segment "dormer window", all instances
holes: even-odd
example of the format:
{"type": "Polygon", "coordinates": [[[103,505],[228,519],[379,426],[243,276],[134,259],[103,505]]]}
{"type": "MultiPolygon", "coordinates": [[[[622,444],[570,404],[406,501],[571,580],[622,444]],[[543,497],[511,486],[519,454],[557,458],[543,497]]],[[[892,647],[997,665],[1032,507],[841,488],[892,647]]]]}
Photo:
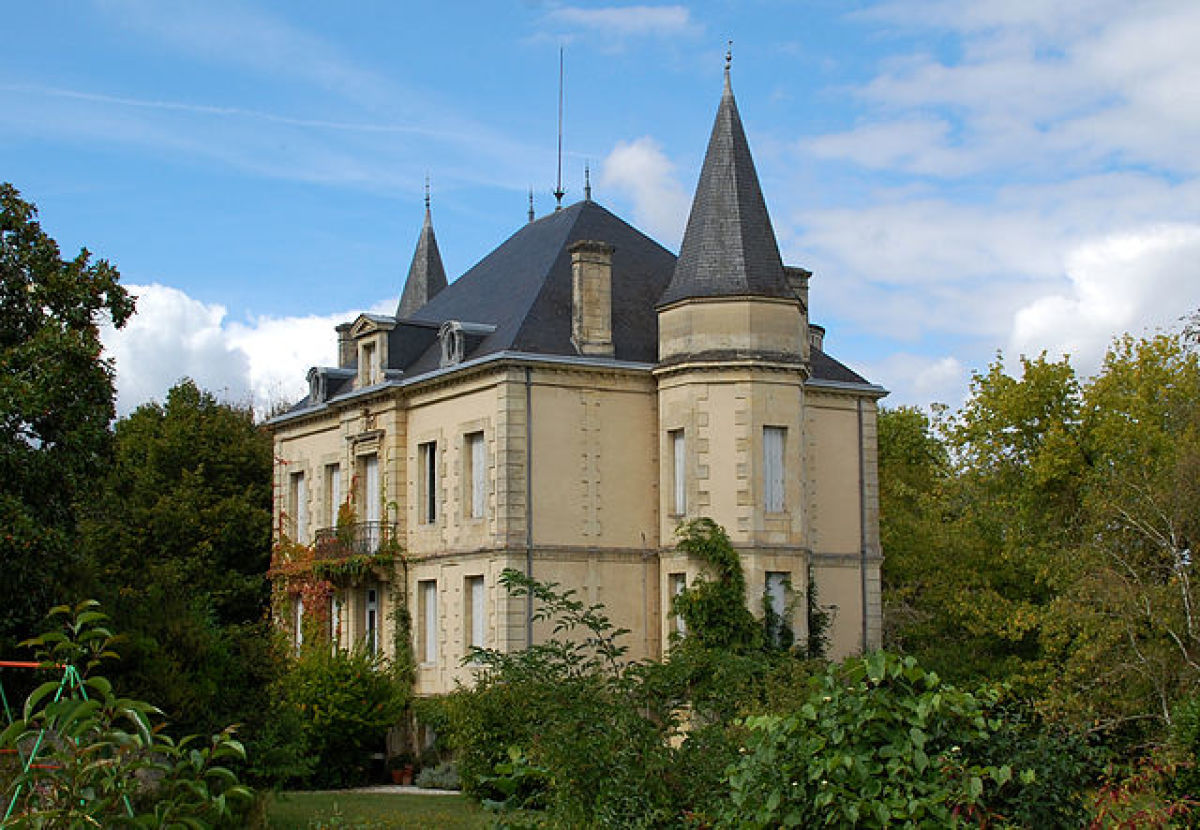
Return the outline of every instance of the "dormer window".
{"type": "Polygon", "coordinates": [[[367,342],[360,345],[359,368],[359,386],[369,386],[377,380],[378,374],[378,360],[376,354],[376,342],[367,342]]]}
{"type": "Polygon", "coordinates": [[[459,321],[452,320],[443,323],[439,330],[439,338],[441,350],[440,367],[452,366],[462,362],[464,352],[464,336],[462,326],[459,321]]]}
{"type": "Polygon", "coordinates": [[[309,400],[313,403],[319,403],[324,401],[326,396],[325,387],[325,378],[323,374],[317,367],[313,367],[308,373],[309,391],[309,400]]]}

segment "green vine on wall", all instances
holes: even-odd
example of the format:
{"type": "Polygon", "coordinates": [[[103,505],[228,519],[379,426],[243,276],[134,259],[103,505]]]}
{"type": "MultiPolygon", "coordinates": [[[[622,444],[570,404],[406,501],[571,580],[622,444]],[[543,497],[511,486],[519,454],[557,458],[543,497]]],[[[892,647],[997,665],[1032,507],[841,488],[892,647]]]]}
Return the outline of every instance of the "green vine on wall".
{"type": "Polygon", "coordinates": [[[762,643],[762,629],[746,605],[746,582],[739,555],[732,545],[724,529],[710,518],[701,517],[682,524],[675,533],[679,538],[677,549],[702,562],[705,568],[694,584],[673,598],[671,610],[685,622],[687,639],[704,648],[723,648],[741,652],[759,648],[762,643]]]}

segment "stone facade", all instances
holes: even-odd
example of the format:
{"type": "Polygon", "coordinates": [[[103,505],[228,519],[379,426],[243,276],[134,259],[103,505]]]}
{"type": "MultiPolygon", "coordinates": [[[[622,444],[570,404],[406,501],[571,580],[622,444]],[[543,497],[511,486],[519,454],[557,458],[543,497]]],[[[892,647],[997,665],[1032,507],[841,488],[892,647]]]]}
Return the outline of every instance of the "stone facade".
{"type": "MultiPolygon", "coordinates": [[[[824,353],[821,329],[808,323],[807,271],[782,266],[728,81],[680,254],[677,258],[589,199],[530,223],[457,281],[446,284],[428,210],[402,303],[396,317],[364,315],[339,327],[339,366],[312,369],[309,397],[268,423],[276,441],[276,525],[281,539],[315,545],[317,556],[339,557],[396,540],[403,560],[337,580],[327,613],[334,636],[343,647],[361,640],[389,652],[394,645],[392,610],[399,601],[410,610],[419,695],[446,691],[471,674],[462,661],[471,644],[512,650],[546,634],[530,623],[526,600],[508,598],[497,579],[509,567],[576,589],[583,600],[603,603],[616,624],[629,629],[630,658],[661,659],[677,624],[669,612],[671,594],[696,579],[700,566],[674,550],[679,522],[706,515],[724,526],[743,558],[752,609],[768,594],[790,591],[796,637],[806,635],[803,597],[812,578],[832,618],[832,653],[840,655],[878,646],[881,628],[875,404],[885,393],[824,353]],[[342,503],[353,506],[353,527],[337,528],[342,503]],[[743,224],[719,222],[721,212],[733,210],[743,224]],[[705,252],[719,248],[718,268],[705,252]]],[[[299,597],[279,597],[289,626],[297,619],[299,597]]]]}

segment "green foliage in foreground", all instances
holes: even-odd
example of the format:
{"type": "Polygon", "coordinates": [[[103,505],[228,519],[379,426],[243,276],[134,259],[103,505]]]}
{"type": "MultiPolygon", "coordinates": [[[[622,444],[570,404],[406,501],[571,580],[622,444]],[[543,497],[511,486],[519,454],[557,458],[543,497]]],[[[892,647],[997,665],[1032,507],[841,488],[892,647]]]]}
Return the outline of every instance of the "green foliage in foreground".
{"type": "Polygon", "coordinates": [[[385,734],[400,718],[409,702],[411,691],[407,685],[398,681],[390,663],[383,656],[370,654],[361,646],[350,651],[330,649],[326,643],[316,643],[304,650],[291,669],[279,682],[275,692],[279,703],[275,711],[281,725],[276,746],[263,748],[292,757],[294,767],[279,777],[307,787],[330,788],[359,785],[368,782],[370,754],[383,751],[385,734]],[[284,732],[283,724],[291,724],[291,732],[284,732]]]}
{"type": "MultiPolygon", "coordinates": [[[[912,658],[899,658],[880,652],[850,660],[815,679],[809,699],[790,714],[747,717],[749,732],[744,756],[726,772],[731,796],[720,808],[718,825],[731,828],[936,826],[949,828],[985,812],[984,786],[1002,787],[1013,781],[1013,768],[973,765],[969,759],[971,747],[986,742],[1001,723],[987,718],[988,701],[941,683],[937,676],[923,671],[912,658]]],[[[1032,783],[1032,774],[1021,772],[1023,784],[1032,783]]]]}
{"type": "Polygon", "coordinates": [[[67,671],[68,684],[49,679],[29,696],[19,717],[0,736],[0,748],[18,750],[24,760],[37,748],[37,754],[4,788],[4,809],[14,809],[2,826],[27,828],[76,827],[215,827],[233,819],[235,810],[249,805],[253,795],[238,782],[234,767],[246,758],[244,750],[229,728],[205,741],[191,735],[176,741],[161,731],[160,710],[146,702],[117,696],[106,678],[88,673],[111,655],[112,634],[105,626],[106,618],[90,600],[72,608],[62,605],[50,611],[57,628],[29,641],[47,670],[67,671]]]}
{"type": "MultiPolygon", "coordinates": [[[[974,693],[946,684],[911,659],[878,653],[832,665],[765,651],[707,648],[684,639],[664,663],[623,663],[619,636],[600,606],[586,606],[567,593],[509,570],[502,580],[512,593],[534,595],[540,617],[554,623],[554,637],[527,650],[506,655],[479,649],[473,657],[480,669],[475,687],[458,691],[443,703],[450,741],[457,751],[466,789],[516,825],[560,827],[826,827],[949,826],[965,822],[1005,822],[1015,827],[1073,826],[1083,814],[1083,794],[1096,778],[1098,765],[1065,736],[1025,728],[1028,710],[987,689],[974,693]]],[[[721,612],[706,616],[727,630],[751,630],[736,624],[741,615],[721,612]]]]}

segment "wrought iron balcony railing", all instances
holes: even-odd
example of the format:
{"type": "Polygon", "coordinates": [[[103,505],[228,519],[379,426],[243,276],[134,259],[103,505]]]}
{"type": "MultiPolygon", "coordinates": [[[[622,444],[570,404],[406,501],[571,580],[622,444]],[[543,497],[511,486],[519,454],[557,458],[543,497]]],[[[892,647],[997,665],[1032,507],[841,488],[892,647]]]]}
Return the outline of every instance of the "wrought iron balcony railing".
{"type": "Polygon", "coordinates": [[[317,557],[324,559],[343,559],[352,556],[366,556],[378,554],[382,548],[397,546],[397,523],[376,522],[360,522],[319,529],[315,533],[314,546],[317,557]]]}

